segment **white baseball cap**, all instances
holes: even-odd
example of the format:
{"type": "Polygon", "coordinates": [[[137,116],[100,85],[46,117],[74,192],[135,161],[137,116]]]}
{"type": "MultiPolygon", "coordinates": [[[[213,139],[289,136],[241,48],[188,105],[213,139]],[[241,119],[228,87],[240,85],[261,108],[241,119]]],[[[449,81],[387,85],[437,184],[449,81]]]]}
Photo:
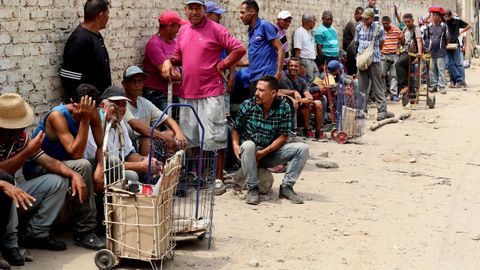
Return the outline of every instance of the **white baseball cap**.
{"type": "Polygon", "coordinates": [[[282,19],[284,20],[288,18],[292,18],[292,14],[288,11],[286,10],[282,10],[284,11],[279,12],[279,15],[278,13],[277,19],[282,19]]]}

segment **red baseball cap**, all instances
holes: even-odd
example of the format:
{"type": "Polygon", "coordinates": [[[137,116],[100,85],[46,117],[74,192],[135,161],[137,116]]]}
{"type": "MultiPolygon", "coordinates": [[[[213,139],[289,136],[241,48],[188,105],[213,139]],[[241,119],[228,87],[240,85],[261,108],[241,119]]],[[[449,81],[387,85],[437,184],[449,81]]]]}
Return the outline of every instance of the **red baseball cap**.
{"type": "Polygon", "coordinates": [[[177,12],[171,11],[166,11],[162,13],[161,13],[158,20],[159,20],[160,24],[165,25],[177,23],[181,25],[183,25],[187,23],[186,21],[181,18],[177,12]]]}

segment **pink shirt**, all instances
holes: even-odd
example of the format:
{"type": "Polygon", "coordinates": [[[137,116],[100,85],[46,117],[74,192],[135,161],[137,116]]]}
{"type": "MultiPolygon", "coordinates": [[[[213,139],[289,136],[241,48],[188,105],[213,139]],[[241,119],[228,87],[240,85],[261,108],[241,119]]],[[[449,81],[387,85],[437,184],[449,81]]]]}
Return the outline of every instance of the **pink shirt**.
{"type": "MultiPolygon", "coordinates": [[[[164,79],[158,71],[157,66],[162,64],[167,59],[171,58],[174,52],[176,44],[176,40],[170,41],[172,42],[167,42],[157,35],[153,35],[148,41],[145,48],[144,65],[144,71],[148,74],[144,82],[144,86],[152,90],[160,91],[167,94],[168,88],[168,80],[164,79]]],[[[178,83],[173,83],[173,96],[179,96],[181,88],[181,85],[178,83]]]]}
{"type": "Polygon", "coordinates": [[[241,42],[234,37],[225,27],[206,18],[197,26],[192,26],[189,22],[180,29],[177,39],[177,44],[174,55],[172,59],[174,63],[181,62],[183,70],[182,79],[182,89],[179,96],[186,99],[194,99],[218,96],[223,95],[225,91],[222,79],[216,68],[217,64],[219,63],[222,50],[226,49],[231,54],[223,61],[226,66],[236,63],[246,52],[241,42]]]}

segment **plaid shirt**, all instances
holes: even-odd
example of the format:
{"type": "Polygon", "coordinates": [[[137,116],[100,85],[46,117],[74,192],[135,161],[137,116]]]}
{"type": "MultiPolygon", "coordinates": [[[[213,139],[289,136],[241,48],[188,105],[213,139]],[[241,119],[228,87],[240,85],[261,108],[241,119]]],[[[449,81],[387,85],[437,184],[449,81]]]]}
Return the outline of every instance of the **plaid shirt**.
{"type": "Polygon", "coordinates": [[[258,147],[265,147],[269,145],[281,135],[288,135],[292,128],[291,115],[291,109],[287,101],[276,97],[266,118],[262,108],[262,107],[255,102],[255,98],[252,98],[241,104],[234,126],[234,127],[240,134],[240,143],[251,139],[258,147]]]}
{"type": "Polygon", "coordinates": [[[368,30],[367,30],[364,24],[362,23],[356,27],[354,41],[359,43],[357,51],[359,53],[363,52],[369,45],[374,38],[375,28],[378,28],[378,33],[375,38],[374,49],[373,62],[381,62],[380,42],[385,40],[385,34],[383,28],[377,24],[371,24],[368,30]]]}

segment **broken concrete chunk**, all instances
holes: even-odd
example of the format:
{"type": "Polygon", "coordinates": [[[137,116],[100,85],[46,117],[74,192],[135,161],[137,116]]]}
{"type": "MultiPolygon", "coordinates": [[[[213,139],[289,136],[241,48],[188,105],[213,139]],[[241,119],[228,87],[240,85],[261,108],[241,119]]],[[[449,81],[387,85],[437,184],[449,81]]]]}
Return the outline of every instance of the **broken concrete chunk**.
{"type": "Polygon", "coordinates": [[[339,165],[335,162],[329,161],[325,161],[326,160],[322,161],[318,161],[316,164],[317,167],[320,168],[331,169],[335,168],[339,168],[339,165]]]}

